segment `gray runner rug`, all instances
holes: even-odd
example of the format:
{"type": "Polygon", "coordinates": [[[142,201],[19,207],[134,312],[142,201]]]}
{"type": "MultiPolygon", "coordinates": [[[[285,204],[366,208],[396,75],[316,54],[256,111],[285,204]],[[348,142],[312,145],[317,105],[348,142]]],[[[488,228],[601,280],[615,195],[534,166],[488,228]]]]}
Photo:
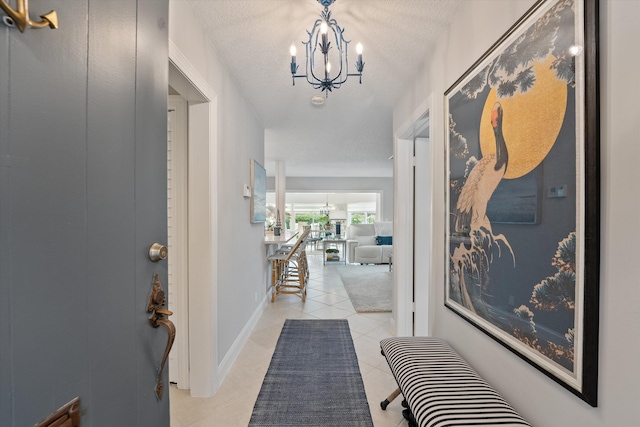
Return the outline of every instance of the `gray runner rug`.
{"type": "Polygon", "coordinates": [[[281,333],[260,391],[248,427],[322,427],[373,427],[373,424],[355,351],[347,320],[297,320],[287,319],[281,333]]]}

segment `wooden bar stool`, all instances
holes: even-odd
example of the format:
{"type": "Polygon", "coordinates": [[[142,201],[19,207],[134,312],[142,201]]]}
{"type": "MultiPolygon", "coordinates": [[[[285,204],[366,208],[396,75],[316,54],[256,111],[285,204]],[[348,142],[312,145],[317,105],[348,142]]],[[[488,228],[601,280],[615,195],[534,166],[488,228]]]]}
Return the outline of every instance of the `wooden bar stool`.
{"type": "Polygon", "coordinates": [[[282,248],[267,259],[271,262],[272,274],[272,296],[271,301],[274,302],[277,295],[284,294],[294,294],[300,296],[303,302],[306,301],[306,286],[308,282],[309,274],[308,265],[306,255],[306,240],[309,234],[310,230],[305,230],[293,246],[282,248]]]}

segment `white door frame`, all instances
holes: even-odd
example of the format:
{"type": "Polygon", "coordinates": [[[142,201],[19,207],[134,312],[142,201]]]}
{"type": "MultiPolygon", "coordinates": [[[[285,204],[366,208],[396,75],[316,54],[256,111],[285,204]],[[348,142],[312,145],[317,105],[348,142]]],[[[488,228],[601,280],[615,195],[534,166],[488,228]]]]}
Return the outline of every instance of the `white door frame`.
{"type": "Polygon", "coordinates": [[[393,299],[393,321],[397,336],[413,336],[413,285],[414,281],[413,272],[413,243],[414,235],[413,224],[414,160],[413,141],[397,138],[394,142],[394,215],[393,222],[394,226],[393,235],[393,282],[394,286],[393,299]]]}
{"type": "Polygon", "coordinates": [[[216,273],[218,256],[216,244],[217,238],[217,95],[204,79],[171,40],[169,40],[169,69],[170,83],[188,102],[188,225],[189,256],[188,269],[189,283],[188,302],[189,346],[188,350],[190,371],[189,375],[190,395],[196,397],[206,397],[213,396],[219,387],[218,368],[218,345],[217,290],[218,286],[216,273]]]}
{"type": "Polygon", "coordinates": [[[428,124],[433,110],[433,97],[429,96],[398,129],[394,138],[394,311],[396,336],[428,335],[433,327],[430,317],[430,293],[432,288],[431,257],[434,236],[432,230],[433,217],[432,210],[433,202],[432,175],[434,158],[433,153],[433,127],[428,124]],[[425,129],[428,129],[428,138],[417,138],[425,135],[425,129]],[[420,216],[416,218],[416,212],[420,212],[420,216]]]}
{"type": "MultiPolygon", "coordinates": [[[[432,247],[434,238],[433,231],[433,170],[432,165],[433,159],[431,137],[415,137],[414,142],[416,163],[415,172],[415,182],[414,203],[416,215],[414,225],[414,304],[415,308],[414,319],[414,335],[419,336],[430,336],[432,322],[430,318],[432,302],[430,296],[434,286],[441,282],[433,280],[431,264],[432,258],[432,247]]],[[[429,133],[431,133],[430,114],[426,112],[426,119],[429,133]]],[[[422,135],[419,131],[416,135],[422,135]]]]}
{"type": "Polygon", "coordinates": [[[169,380],[176,383],[179,389],[190,389],[189,366],[188,290],[189,286],[188,271],[188,137],[187,129],[188,123],[187,111],[188,107],[186,99],[180,95],[169,95],[168,100],[169,133],[168,142],[168,172],[167,204],[168,220],[167,245],[169,249],[168,266],[168,280],[167,287],[168,291],[169,308],[173,313],[172,318],[176,328],[176,336],[173,348],[169,357],[169,380]]]}

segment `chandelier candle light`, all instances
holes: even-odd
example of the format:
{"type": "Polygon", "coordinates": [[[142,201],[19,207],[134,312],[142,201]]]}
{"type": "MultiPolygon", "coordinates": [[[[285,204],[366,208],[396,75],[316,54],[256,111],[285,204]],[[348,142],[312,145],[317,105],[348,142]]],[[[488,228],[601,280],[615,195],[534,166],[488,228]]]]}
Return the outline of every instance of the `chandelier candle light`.
{"type": "Polygon", "coordinates": [[[305,74],[297,74],[298,66],[296,62],[296,47],[292,44],[290,49],[291,59],[291,70],[293,85],[295,85],[295,79],[304,77],[314,88],[325,92],[325,97],[328,97],[328,92],[335,88],[339,89],[349,76],[357,76],[361,85],[362,72],[365,64],[362,60],[362,44],[358,43],[356,49],[358,57],[355,65],[357,73],[348,73],[348,45],[350,41],[345,40],[343,36],[344,29],[339,26],[336,20],[331,18],[329,7],[336,0],[317,0],[325,9],[320,13],[320,18],[316,20],[311,31],[307,31],[309,38],[308,42],[302,42],[305,46],[305,74]],[[338,60],[338,73],[331,77],[332,66],[329,60],[329,54],[331,47],[331,41],[334,41],[337,53],[331,57],[338,60]],[[321,52],[322,64],[316,69],[315,57],[318,50],[321,52]]]}

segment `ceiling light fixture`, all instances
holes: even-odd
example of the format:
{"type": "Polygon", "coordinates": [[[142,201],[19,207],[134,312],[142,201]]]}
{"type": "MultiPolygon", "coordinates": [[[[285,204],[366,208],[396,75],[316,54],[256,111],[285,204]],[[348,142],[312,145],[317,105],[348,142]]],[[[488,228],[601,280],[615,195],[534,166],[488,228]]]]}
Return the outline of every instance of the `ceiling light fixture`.
{"type": "Polygon", "coordinates": [[[325,104],[325,97],[324,97],[320,95],[316,95],[312,96],[310,101],[312,105],[317,106],[321,106],[325,104]]]}
{"type": "Polygon", "coordinates": [[[325,98],[333,88],[339,89],[349,76],[358,76],[360,84],[364,65],[362,58],[362,44],[358,43],[356,50],[358,58],[355,64],[357,73],[348,73],[348,45],[350,41],[345,40],[343,36],[344,29],[339,26],[336,20],[331,18],[331,12],[328,7],[333,4],[335,0],[317,0],[325,9],[320,13],[320,18],[316,20],[311,31],[307,31],[309,38],[308,42],[302,42],[305,46],[305,74],[297,74],[298,66],[296,62],[296,48],[293,43],[290,48],[291,60],[291,70],[293,86],[296,78],[306,78],[307,82],[315,89],[320,89],[325,92],[325,98]],[[332,65],[330,59],[335,61],[337,72],[331,77],[332,65]],[[331,44],[332,40],[335,44],[336,49],[330,57],[331,44]],[[316,66],[316,51],[319,51],[320,64],[316,66]]]}
{"type": "Polygon", "coordinates": [[[320,214],[322,216],[329,216],[330,212],[331,212],[330,207],[328,203],[328,194],[326,195],[327,201],[324,207],[322,209],[321,207],[320,214]]]}

